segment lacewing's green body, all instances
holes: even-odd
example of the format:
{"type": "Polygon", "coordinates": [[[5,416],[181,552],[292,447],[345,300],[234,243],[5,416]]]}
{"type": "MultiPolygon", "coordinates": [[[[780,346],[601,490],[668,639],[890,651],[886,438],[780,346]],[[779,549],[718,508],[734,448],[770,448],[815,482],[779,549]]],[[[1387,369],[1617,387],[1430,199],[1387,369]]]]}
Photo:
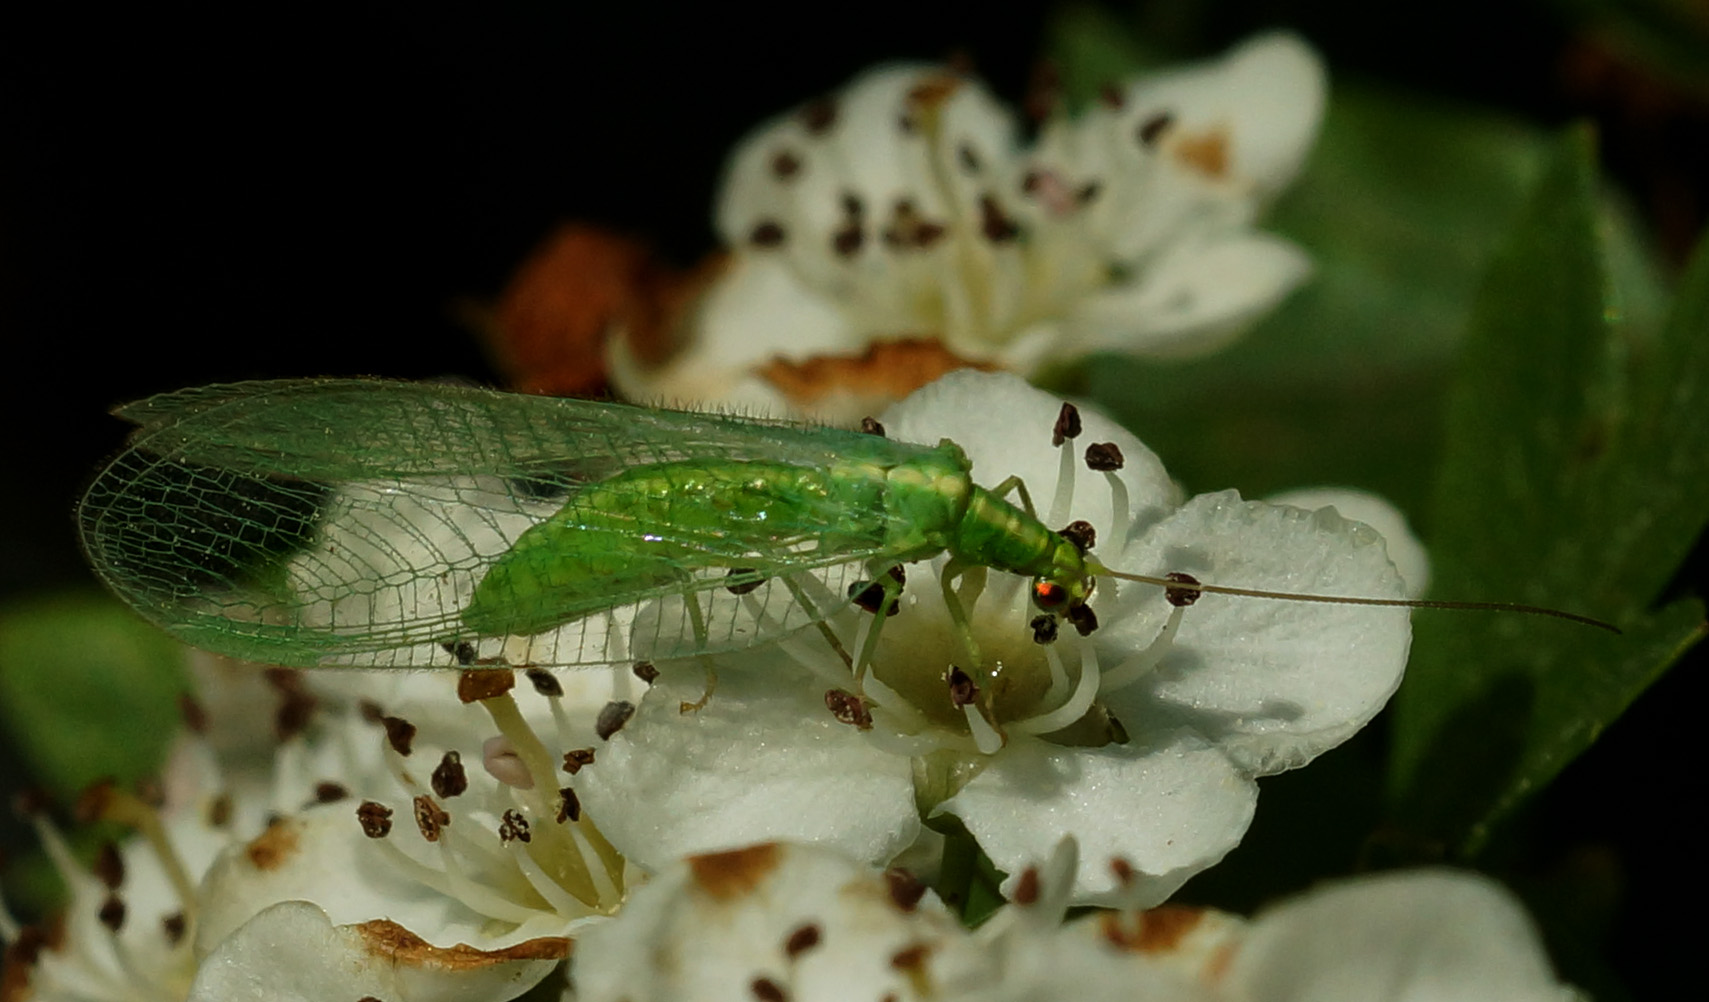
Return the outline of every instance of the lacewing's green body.
{"type": "Polygon", "coordinates": [[[117,411],[140,426],[126,451],[100,473],[78,509],[84,544],[96,572],[142,615],[189,643],[235,657],[289,665],[448,666],[485,656],[538,665],[591,664],[741,649],[837,613],[856,586],[886,566],[948,553],[962,563],[1048,578],[1082,595],[1088,565],[1074,544],[973,481],[965,454],[950,441],[931,448],[814,426],[508,394],[462,387],[352,380],[220,384],[153,397],[117,411]]]}

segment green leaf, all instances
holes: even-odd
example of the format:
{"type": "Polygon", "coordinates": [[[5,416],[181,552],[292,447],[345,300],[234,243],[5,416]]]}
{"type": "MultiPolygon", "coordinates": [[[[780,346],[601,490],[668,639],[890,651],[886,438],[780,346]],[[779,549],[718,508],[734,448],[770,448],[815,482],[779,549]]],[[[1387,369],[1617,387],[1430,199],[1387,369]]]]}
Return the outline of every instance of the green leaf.
{"type": "Polygon", "coordinates": [[[1336,81],[1320,142],[1300,179],[1282,198],[1265,224],[1310,251],[1317,266],[1312,280],[1240,341],[1217,355],[1185,363],[1109,357],[1089,368],[1085,389],[1162,455],[1172,472],[1197,491],[1236,485],[1252,496],[1314,484],[1353,484],[1382,493],[1415,517],[1426,507],[1428,461],[1439,449],[1439,415],[1457,343],[1467,323],[1478,280],[1506,229],[1517,214],[1546,149],[1542,133],[1505,117],[1336,81]]]}
{"type": "Polygon", "coordinates": [[[1459,599],[1517,601],[1608,618],[1626,631],[1624,637],[1550,620],[1514,615],[1433,613],[1415,616],[1414,656],[1396,704],[1391,788],[1403,826],[1462,854],[1478,853],[1494,825],[1557,774],[1705,631],[1703,607],[1693,599],[1652,608],[1709,516],[1709,270],[1709,253],[1700,253],[1666,326],[1646,322],[1644,291],[1616,281],[1604,237],[1608,221],[1597,206],[1592,136],[1581,128],[1561,138],[1520,220],[1485,277],[1450,398],[1443,460],[1435,491],[1432,548],[1437,595],[1459,599]]]}
{"type": "Polygon", "coordinates": [[[0,718],[39,783],[55,794],[68,797],[95,780],[109,776],[125,783],[155,773],[178,726],[177,694],[186,690],[183,647],[137,618],[117,601],[90,592],[39,598],[0,609],[0,718]]]}

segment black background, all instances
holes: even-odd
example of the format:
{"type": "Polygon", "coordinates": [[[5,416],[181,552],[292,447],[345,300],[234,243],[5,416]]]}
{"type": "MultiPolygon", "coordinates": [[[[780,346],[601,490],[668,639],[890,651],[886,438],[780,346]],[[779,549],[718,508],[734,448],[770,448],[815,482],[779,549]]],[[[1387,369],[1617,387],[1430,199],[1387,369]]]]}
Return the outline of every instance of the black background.
{"type": "MultiPolygon", "coordinates": [[[[124,432],[106,408],[150,393],[219,380],[291,375],[493,376],[454,309],[459,300],[491,298],[528,249],[562,219],[596,220],[645,236],[682,264],[711,248],[710,207],[725,152],[752,125],[882,59],[965,56],[1004,97],[1018,99],[1042,41],[1047,9],[876,3],[779,11],[702,6],[685,12],[649,4],[491,5],[459,12],[408,4],[350,3],[329,11],[247,5],[223,11],[58,6],[10,13],[0,25],[0,345],[4,345],[4,488],[0,490],[0,597],[88,582],[71,537],[71,503],[96,462],[119,447],[124,432]]],[[[1431,20],[1398,31],[1384,5],[1224,3],[1210,19],[1192,4],[1152,4],[1145,15],[1158,29],[1191,35],[1204,53],[1271,23],[1293,23],[1325,51],[1332,68],[1512,109],[1550,125],[1587,113],[1602,118],[1607,159],[1676,253],[1700,226],[1709,166],[1700,105],[1643,118],[1622,88],[1588,85],[1570,70],[1580,40],[1529,5],[1433,4],[1431,20]]],[[[1699,855],[1684,809],[1702,783],[1688,771],[1685,716],[1702,686],[1671,678],[1649,695],[1543,801],[1538,818],[1560,830],[1545,849],[1564,858],[1586,846],[1611,846],[1630,882],[1611,950],[1625,980],[1640,990],[1663,986],[1689,955],[1678,918],[1671,933],[1647,916],[1679,897],[1688,916],[1702,902],[1699,855]]]]}

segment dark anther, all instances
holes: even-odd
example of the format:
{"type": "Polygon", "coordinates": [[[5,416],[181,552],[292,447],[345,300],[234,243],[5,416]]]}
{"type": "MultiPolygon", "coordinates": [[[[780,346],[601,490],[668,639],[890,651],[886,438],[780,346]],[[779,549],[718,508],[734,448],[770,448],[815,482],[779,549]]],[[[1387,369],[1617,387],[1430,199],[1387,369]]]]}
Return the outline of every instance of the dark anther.
{"type": "MultiPolygon", "coordinates": [[[[760,578],[756,580],[745,581],[725,586],[726,590],[735,595],[745,595],[756,591],[764,584],[766,579],[760,578]]],[[[731,568],[727,573],[726,578],[735,578],[748,576],[758,573],[756,568],[744,568],[731,568]]]]}
{"type": "Polygon", "coordinates": [[[1203,594],[1197,587],[1201,583],[1195,578],[1182,572],[1170,572],[1164,575],[1165,579],[1178,584],[1192,587],[1165,587],[1165,598],[1172,605],[1178,607],[1192,606],[1203,594]]]}
{"type": "Polygon", "coordinates": [[[1093,443],[1088,446],[1085,453],[1085,461],[1089,469],[1098,472],[1110,472],[1122,469],[1125,463],[1125,458],[1117,445],[1113,443],[1093,443]]]}
{"type": "Polygon", "coordinates": [[[562,686],[556,676],[541,668],[529,668],[524,671],[526,677],[538,694],[549,697],[561,697],[565,694],[562,686]]]}
{"type": "MultiPolygon", "coordinates": [[[[885,590],[881,582],[871,582],[857,581],[849,586],[848,595],[856,606],[867,612],[876,614],[884,597],[885,590]]],[[[905,584],[905,574],[901,565],[893,565],[886,573],[900,586],[905,584]]],[[[892,616],[899,613],[899,602],[893,599],[886,614],[892,616]]]]}
{"type": "Polygon", "coordinates": [[[103,843],[98,851],[92,867],[94,875],[110,890],[117,890],[123,882],[125,873],[124,861],[115,843],[108,841],[103,843]]]}
{"type": "Polygon", "coordinates": [[[567,774],[576,775],[581,769],[594,763],[595,759],[595,751],[592,747],[582,749],[576,749],[566,752],[563,757],[563,769],[567,774]]]}
{"type": "Polygon", "coordinates": [[[1053,427],[1052,442],[1053,447],[1060,447],[1064,441],[1076,438],[1082,433],[1082,422],[1077,408],[1072,403],[1064,402],[1061,407],[1059,414],[1053,427]]]}
{"type": "Polygon", "coordinates": [[[780,180],[789,180],[800,170],[801,160],[788,150],[781,150],[773,155],[771,162],[771,169],[774,175],[780,180]]]}
{"type": "Polygon", "coordinates": [[[632,667],[632,674],[645,683],[651,685],[659,676],[659,670],[649,661],[636,661],[632,667]]]}
{"type": "Polygon", "coordinates": [[[1139,142],[1146,147],[1153,147],[1160,138],[1172,125],[1174,121],[1173,116],[1167,112],[1160,112],[1144,120],[1139,126],[1136,133],[1139,142]]]}
{"type": "Polygon", "coordinates": [[[1098,628],[1097,618],[1090,606],[1082,603],[1070,607],[1065,614],[1074,627],[1081,637],[1088,636],[1098,628]]]}
{"type": "Polygon", "coordinates": [[[1119,110],[1125,106],[1125,97],[1121,89],[1112,83],[1106,82],[1100,87],[1099,99],[1105,106],[1114,110],[1119,110]]]}
{"type": "Polygon", "coordinates": [[[1111,870],[1120,885],[1125,887],[1133,884],[1136,873],[1132,864],[1124,858],[1118,856],[1110,858],[1109,865],[1111,870]]]}
{"type": "Polygon", "coordinates": [[[912,874],[900,868],[892,868],[885,871],[884,876],[892,902],[903,912],[913,912],[927,889],[925,884],[920,881],[912,874]]]}
{"type": "Polygon", "coordinates": [[[216,828],[223,828],[230,823],[234,812],[234,804],[232,798],[229,794],[220,794],[212,799],[208,806],[207,813],[207,819],[209,826],[216,828]]]}
{"type": "Polygon", "coordinates": [[[416,733],[415,726],[403,718],[392,716],[386,716],[381,721],[386,733],[387,740],[392,749],[400,755],[406,757],[411,754],[413,739],[416,733]]]}
{"type": "Polygon", "coordinates": [[[350,794],[348,789],[341,784],[333,781],[322,781],[315,784],[314,795],[315,802],[321,804],[334,803],[347,798],[350,794]]]}
{"type": "Polygon", "coordinates": [[[978,698],[979,690],[969,675],[958,667],[952,665],[948,678],[948,683],[950,696],[953,706],[960,708],[972,704],[978,698]]]}
{"type": "Polygon", "coordinates": [[[443,642],[440,647],[453,656],[459,666],[467,666],[473,663],[476,657],[476,650],[473,644],[467,641],[443,642]]]}
{"type": "Polygon", "coordinates": [[[929,952],[929,947],[921,943],[917,943],[898,950],[892,954],[890,961],[891,967],[899,971],[920,971],[929,952]]]}
{"type": "Polygon", "coordinates": [[[358,708],[361,718],[366,722],[372,724],[380,724],[385,715],[383,708],[377,703],[370,700],[364,699],[359,701],[358,708]]]}
{"type": "Polygon", "coordinates": [[[432,798],[425,795],[417,795],[413,800],[413,813],[419,830],[424,839],[429,842],[437,842],[444,827],[449,825],[451,818],[432,798]]]}
{"type": "Polygon", "coordinates": [[[98,911],[98,919],[102,925],[112,932],[117,933],[122,929],[126,915],[126,907],[123,901],[115,895],[109,895],[98,911]]]}
{"type": "Polygon", "coordinates": [[[1056,616],[1049,614],[1040,614],[1032,619],[1029,625],[1033,631],[1034,642],[1038,644],[1047,644],[1054,643],[1058,635],[1058,622],[1056,616]]]}
{"type": "Polygon", "coordinates": [[[1015,239],[1020,233],[1020,226],[1004,213],[996,198],[988,193],[980,198],[981,230],[986,239],[994,243],[1004,243],[1015,239]]]}
{"type": "Polygon", "coordinates": [[[862,433],[879,437],[885,437],[886,433],[883,425],[877,419],[867,416],[861,419],[859,429],[862,433]]]}
{"type": "Polygon", "coordinates": [[[524,815],[516,809],[508,809],[503,814],[498,829],[498,833],[502,843],[507,844],[513,841],[519,841],[526,844],[532,841],[528,823],[524,815]]]}
{"type": "Polygon", "coordinates": [[[309,724],[318,705],[318,701],[313,694],[303,689],[281,690],[280,703],[275,713],[274,722],[276,739],[283,742],[303,732],[309,724]]]}
{"type": "Polygon", "coordinates": [[[808,133],[816,136],[825,133],[835,122],[839,111],[834,101],[827,97],[814,100],[803,107],[800,113],[801,121],[808,133]]]}
{"type": "Polygon", "coordinates": [[[1074,196],[1077,204],[1081,206],[1087,205],[1096,199],[1101,192],[1102,186],[1099,181],[1093,180],[1083,185],[1076,191],[1074,196]]]}
{"type": "Polygon", "coordinates": [[[454,750],[448,750],[443,755],[441,761],[433,772],[430,780],[431,786],[435,793],[442,798],[454,797],[466,791],[468,785],[466,772],[460,761],[460,754],[454,750]]]}
{"type": "Polygon", "coordinates": [[[515,685],[515,671],[501,668],[481,668],[462,671],[458,681],[457,694],[460,701],[465,704],[470,704],[502,695],[510,691],[515,685]]]}
{"type": "Polygon", "coordinates": [[[784,951],[788,957],[792,959],[821,943],[822,935],[819,925],[809,923],[796,928],[786,939],[784,946],[784,951]]]}
{"type": "Polygon", "coordinates": [[[981,162],[976,152],[971,145],[964,143],[958,147],[957,153],[959,164],[964,171],[970,174],[978,173],[981,168],[981,162]]]}
{"type": "Polygon", "coordinates": [[[789,996],[783,988],[771,979],[764,977],[758,977],[751,982],[750,987],[751,993],[758,1002],[788,1002],[789,996]]]}
{"type": "Polygon", "coordinates": [[[572,788],[567,787],[559,789],[559,809],[556,817],[559,824],[578,822],[582,813],[579,798],[572,788]]]}
{"type": "Polygon", "coordinates": [[[769,249],[782,245],[785,241],[786,235],[782,226],[774,220],[763,220],[753,226],[749,234],[749,242],[757,247],[769,249]]]}
{"type": "Polygon", "coordinates": [[[175,945],[181,941],[187,929],[187,917],[182,911],[162,916],[162,931],[170,945],[175,945]]]}
{"type": "Polygon", "coordinates": [[[392,809],[373,801],[364,801],[355,812],[364,833],[368,838],[382,838],[389,834],[391,827],[392,809]]]}
{"type": "Polygon", "coordinates": [[[1036,867],[1027,867],[1018,881],[1011,900],[1018,905],[1032,905],[1039,899],[1040,885],[1040,877],[1036,867]]]}
{"type": "Polygon", "coordinates": [[[1063,528],[1059,534],[1073,544],[1083,554],[1089,551],[1095,546],[1096,538],[1096,531],[1092,524],[1083,520],[1076,520],[1063,528]]]}
{"type": "Polygon", "coordinates": [[[605,705],[601,710],[596,721],[596,735],[603,740],[608,740],[623,727],[635,712],[635,705],[626,701],[614,701],[605,705]]]}
{"type": "Polygon", "coordinates": [[[825,703],[835,719],[842,723],[853,726],[860,730],[869,730],[872,726],[872,718],[864,700],[854,694],[842,689],[831,689],[825,693],[825,703]]]}
{"type": "Polygon", "coordinates": [[[204,709],[199,702],[187,693],[180,693],[178,697],[178,705],[180,718],[189,732],[200,735],[205,734],[207,729],[207,717],[204,709]]]}

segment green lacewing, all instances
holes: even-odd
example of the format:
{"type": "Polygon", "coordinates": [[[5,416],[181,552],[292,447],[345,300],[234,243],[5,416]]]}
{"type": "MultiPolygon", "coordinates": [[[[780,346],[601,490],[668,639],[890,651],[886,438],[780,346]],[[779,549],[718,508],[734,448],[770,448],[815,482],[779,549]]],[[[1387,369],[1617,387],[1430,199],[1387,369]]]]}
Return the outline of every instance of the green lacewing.
{"type": "Polygon", "coordinates": [[[953,442],[919,446],[865,433],[796,423],[504,393],[462,386],[345,379],[236,383],[183,390],[125,405],[115,413],[139,425],[126,450],[99,473],[77,510],[83,543],[95,572],[141,615],[193,646],[248,660],[293,666],[446,667],[477,662],[558,667],[718,653],[751,647],[828,618],[894,565],[950,554],[946,578],[976,566],[1032,577],[1034,605],[1076,619],[1101,574],[1163,586],[1182,605],[1204,592],[1357,604],[1427,606],[1454,603],[1283,594],[1116,572],[1090,558],[1074,534],[1050,530],[1022,504],[973,483],[968,459],[953,442]]]}

